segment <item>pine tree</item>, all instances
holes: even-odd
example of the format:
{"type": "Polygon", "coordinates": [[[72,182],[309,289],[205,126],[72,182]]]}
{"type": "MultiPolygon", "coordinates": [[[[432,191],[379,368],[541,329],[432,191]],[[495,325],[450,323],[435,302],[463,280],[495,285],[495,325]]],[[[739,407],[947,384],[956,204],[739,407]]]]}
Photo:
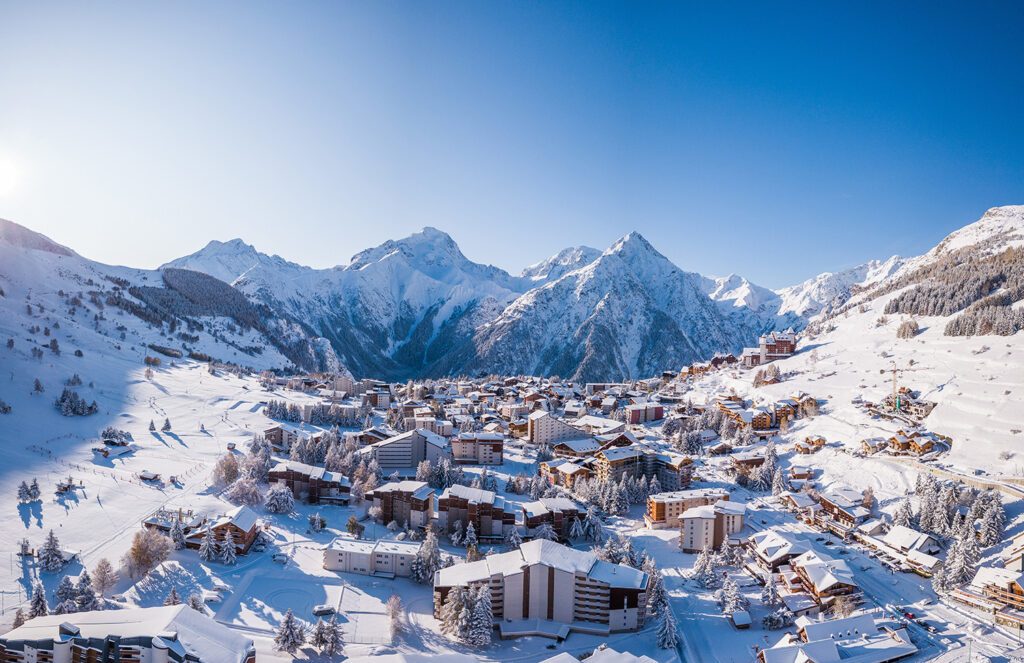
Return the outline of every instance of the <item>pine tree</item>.
{"type": "Polygon", "coordinates": [[[776,468],[776,469],[772,476],[771,489],[772,494],[777,496],[788,490],[788,487],[785,480],[783,472],[781,468],[776,468]]]}
{"type": "Polygon", "coordinates": [[[16,610],[12,626],[15,629],[21,627],[26,622],[27,618],[22,608],[20,607],[16,610]]]}
{"type": "Polygon", "coordinates": [[[228,565],[234,565],[237,560],[237,551],[233,533],[230,528],[226,529],[224,538],[220,544],[219,549],[219,558],[222,563],[228,565]]]}
{"type": "Polygon", "coordinates": [[[679,638],[675,616],[670,606],[666,606],[661,612],[661,614],[656,635],[658,647],[664,649],[672,649],[677,647],[679,638]]]}
{"type": "Polygon", "coordinates": [[[310,639],[310,644],[321,651],[329,639],[329,628],[327,623],[320,617],[314,627],[313,627],[310,639]]]}
{"type": "Polygon", "coordinates": [[[341,650],[343,643],[343,634],[341,626],[337,621],[337,615],[333,613],[327,623],[327,631],[324,643],[320,648],[322,654],[330,657],[335,655],[341,650]]]}
{"type": "Polygon", "coordinates": [[[477,546],[478,542],[475,527],[472,521],[469,521],[465,531],[465,535],[463,539],[463,543],[467,548],[471,546],[477,546]]]}
{"type": "Polygon", "coordinates": [[[659,480],[656,475],[651,478],[648,494],[653,496],[662,492],[662,488],[659,480]]]}
{"type": "Polygon", "coordinates": [[[553,526],[548,522],[544,522],[534,531],[534,539],[542,539],[552,541],[557,541],[559,537],[553,526]]]}
{"type": "Polygon", "coordinates": [[[30,500],[30,493],[28,484],[24,481],[22,481],[18,489],[18,498],[19,502],[26,502],[30,500]]]}
{"type": "Polygon", "coordinates": [[[41,493],[40,488],[38,482],[34,477],[29,487],[29,496],[30,500],[39,500],[41,493]]]}
{"type": "Polygon", "coordinates": [[[217,543],[212,528],[208,526],[205,531],[198,550],[199,557],[204,561],[213,561],[217,555],[217,543]]]}
{"type": "Polygon", "coordinates": [[[519,548],[522,544],[522,539],[517,526],[513,525],[506,536],[505,541],[506,545],[511,549],[519,548]]]}
{"type": "Polygon", "coordinates": [[[458,624],[461,614],[465,610],[466,598],[466,589],[460,586],[455,586],[450,588],[439,613],[441,623],[440,627],[442,634],[458,637],[458,624]]]}
{"type": "Polygon", "coordinates": [[[101,608],[96,595],[91,577],[87,570],[83,569],[75,588],[75,601],[78,607],[78,611],[91,611],[101,608]]]}
{"type": "Polygon", "coordinates": [[[893,521],[894,526],[901,526],[911,528],[913,528],[914,520],[914,516],[912,506],[909,499],[904,499],[901,503],[894,516],[893,521]]]}
{"type": "Polygon", "coordinates": [[[581,519],[578,516],[573,518],[569,533],[570,539],[577,540],[584,538],[586,529],[581,519]]]}
{"type": "Polygon", "coordinates": [[[161,428],[162,433],[163,432],[169,432],[172,430],[169,418],[165,418],[165,421],[161,428]]]}
{"type": "Polygon", "coordinates": [[[170,529],[169,535],[175,550],[181,550],[185,548],[186,543],[183,528],[181,522],[176,517],[170,529]]]}
{"type": "Polygon", "coordinates": [[[45,592],[42,583],[36,582],[34,586],[32,597],[30,603],[28,615],[29,619],[50,614],[46,599],[45,592]]]}
{"type": "Polygon", "coordinates": [[[38,554],[40,567],[47,572],[56,572],[62,569],[64,565],[64,558],[59,541],[53,531],[54,530],[50,530],[46,539],[38,554]]]}
{"type": "Polygon", "coordinates": [[[173,606],[181,604],[181,600],[175,588],[173,586],[165,599],[163,603],[164,606],[173,606]]]}
{"type": "Polygon", "coordinates": [[[292,492],[287,486],[281,485],[276,485],[268,491],[265,502],[265,507],[269,512],[281,514],[290,513],[294,507],[294,497],[292,492]]]}
{"type": "Polygon", "coordinates": [[[436,571],[441,568],[441,559],[438,541],[436,532],[430,527],[427,532],[423,542],[413,561],[413,565],[411,569],[413,580],[421,584],[431,584],[436,571]]]}
{"type": "Polygon", "coordinates": [[[277,651],[281,651],[293,655],[306,640],[304,627],[294,616],[292,610],[289,608],[280,624],[274,639],[274,647],[277,651]]]}
{"type": "Polygon", "coordinates": [[[746,600],[740,592],[738,586],[731,577],[726,577],[718,594],[719,602],[724,614],[730,614],[746,608],[746,600]]]}
{"type": "Polygon", "coordinates": [[[156,428],[155,424],[153,420],[151,420],[148,428],[150,432],[155,432],[156,428]]]}
{"type": "Polygon", "coordinates": [[[641,568],[647,575],[649,579],[647,594],[647,614],[652,615],[657,613],[669,604],[668,596],[664,586],[664,581],[653,559],[646,555],[641,568]]]}
{"type": "Polygon", "coordinates": [[[777,585],[774,574],[770,573],[767,581],[762,590],[761,597],[761,601],[764,606],[770,608],[774,608],[781,604],[781,598],[779,594],[777,585]]]}
{"type": "Polygon", "coordinates": [[[202,596],[200,594],[193,592],[188,597],[187,603],[190,608],[205,615],[206,614],[205,603],[202,596]]]}
{"type": "Polygon", "coordinates": [[[58,605],[66,601],[75,599],[76,595],[75,585],[69,576],[65,575],[61,579],[54,593],[55,603],[58,605]]]}
{"type": "Polygon", "coordinates": [[[470,644],[487,647],[491,644],[494,620],[490,588],[488,585],[483,585],[476,591],[473,603],[471,607],[472,611],[470,616],[469,637],[470,644]]]}

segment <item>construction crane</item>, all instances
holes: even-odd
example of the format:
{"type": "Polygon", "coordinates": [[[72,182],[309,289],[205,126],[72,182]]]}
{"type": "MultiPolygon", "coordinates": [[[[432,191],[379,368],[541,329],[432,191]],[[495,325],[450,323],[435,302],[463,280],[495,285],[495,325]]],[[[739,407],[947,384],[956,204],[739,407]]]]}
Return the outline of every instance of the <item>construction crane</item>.
{"type": "MultiPolygon", "coordinates": [[[[898,383],[898,377],[900,373],[911,372],[923,370],[928,370],[924,367],[914,367],[910,364],[904,368],[897,367],[894,361],[889,370],[892,375],[892,397],[893,409],[897,412],[901,412],[901,400],[899,396],[898,383]]],[[[885,369],[879,372],[885,372],[885,369]]]]}

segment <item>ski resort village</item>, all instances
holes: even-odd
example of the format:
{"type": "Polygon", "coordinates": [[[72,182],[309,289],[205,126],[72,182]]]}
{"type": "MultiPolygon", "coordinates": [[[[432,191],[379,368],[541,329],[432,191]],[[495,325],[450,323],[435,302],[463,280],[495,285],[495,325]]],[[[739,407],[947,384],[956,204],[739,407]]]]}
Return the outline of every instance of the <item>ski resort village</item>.
{"type": "Polygon", "coordinates": [[[604,251],[576,247],[515,276],[468,261],[448,235],[433,229],[357,254],[350,265],[321,272],[260,253],[240,241],[217,243],[155,271],[103,265],[17,224],[0,220],[0,659],[5,663],[242,663],[295,659],[423,663],[435,661],[870,663],[905,661],[1024,660],[1024,314],[1024,207],[1001,207],[948,236],[922,256],[879,261],[773,292],[735,275],[714,280],[680,270],[634,232],[604,251]]]}

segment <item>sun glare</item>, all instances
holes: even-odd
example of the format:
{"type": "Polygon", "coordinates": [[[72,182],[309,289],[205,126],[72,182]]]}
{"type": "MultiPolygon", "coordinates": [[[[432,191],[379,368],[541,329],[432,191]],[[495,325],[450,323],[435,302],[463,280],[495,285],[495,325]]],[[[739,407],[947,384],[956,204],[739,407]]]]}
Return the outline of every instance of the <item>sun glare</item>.
{"type": "Polygon", "coordinates": [[[0,196],[6,196],[12,194],[15,190],[17,186],[19,177],[19,171],[14,161],[10,158],[0,157],[0,196]]]}

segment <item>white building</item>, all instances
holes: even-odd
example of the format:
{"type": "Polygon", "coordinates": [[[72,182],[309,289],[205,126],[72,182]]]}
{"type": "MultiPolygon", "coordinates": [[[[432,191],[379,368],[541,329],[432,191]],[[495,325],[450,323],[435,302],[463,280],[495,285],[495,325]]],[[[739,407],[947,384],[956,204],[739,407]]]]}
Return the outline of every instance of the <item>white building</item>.
{"type": "Polygon", "coordinates": [[[695,506],[682,513],[679,518],[680,526],[680,548],[685,552],[699,552],[706,547],[716,550],[733,535],[743,529],[746,506],[740,503],[721,500],[712,505],[695,506]]]}
{"type": "Polygon", "coordinates": [[[447,440],[436,434],[424,429],[415,429],[389,438],[360,450],[360,453],[365,453],[376,459],[382,470],[407,469],[413,469],[424,460],[435,462],[449,453],[447,440]]]}
{"type": "Polygon", "coordinates": [[[0,658],[7,663],[83,663],[87,662],[190,663],[255,663],[255,647],[251,639],[182,604],[174,606],[95,611],[36,617],[0,637],[0,658]]]}
{"type": "Polygon", "coordinates": [[[547,540],[534,540],[510,552],[491,555],[482,560],[440,569],[434,577],[434,609],[437,616],[451,587],[489,585],[495,622],[504,637],[537,632],[536,622],[557,622],[572,630],[606,634],[611,632],[637,630],[644,625],[646,596],[649,578],[643,571],[599,560],[593,553],[576,550],[547,540]]]}
{"type": "Polygon", "coordinates": [[[567,423],[543,410],[538,410],[531,413],[527,418],[527,439],[533,444],[540,446],[549,446],[553,443],[562,440],[583,438],[589,436],[588,432],[567,423]]]}
{"type": "Polygon", "coordinates": [[[325,547],[323,557],[323,567],[328,570],[386,577],[408,577],[411,572],[412,561],[423,543],[412,541],[366,541],[343,537],[338,537],[325,547]]]}

